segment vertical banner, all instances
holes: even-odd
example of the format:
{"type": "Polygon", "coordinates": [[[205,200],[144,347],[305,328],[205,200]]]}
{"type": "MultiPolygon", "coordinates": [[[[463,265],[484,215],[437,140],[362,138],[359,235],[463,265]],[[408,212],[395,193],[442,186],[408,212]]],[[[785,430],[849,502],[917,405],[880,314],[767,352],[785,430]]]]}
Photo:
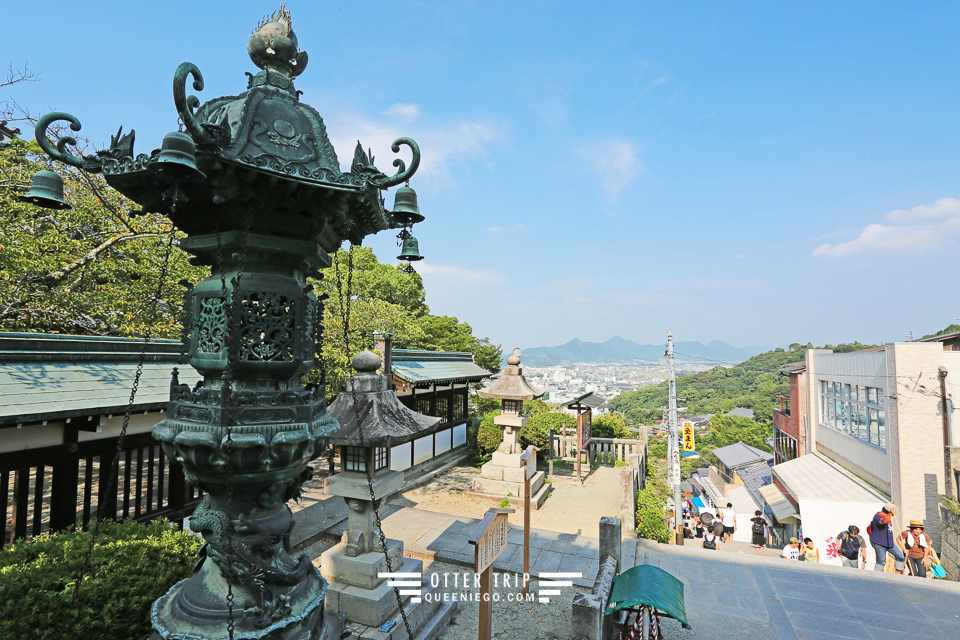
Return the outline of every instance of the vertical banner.
{"type": "Polygon", "coordinates": [[[683,423],[683,441],[684,451],[695,451],[695,443],[694,426],[692,422],[688,421],[683,423]]]}

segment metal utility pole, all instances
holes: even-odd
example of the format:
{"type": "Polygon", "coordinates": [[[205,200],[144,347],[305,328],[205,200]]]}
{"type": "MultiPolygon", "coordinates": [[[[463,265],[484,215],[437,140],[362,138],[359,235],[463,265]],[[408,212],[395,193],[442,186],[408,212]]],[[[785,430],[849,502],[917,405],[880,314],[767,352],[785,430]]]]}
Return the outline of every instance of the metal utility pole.
{"type": "Polygon", "coordinates": [[[668,426],[670,466],[668,476],[673,490],[674,502],[674,526],[677,544],[682,544],[682,522],[680,464],[680,455],[677,408],[676,375],[674,361],[673,338],[672,332],[668,332],[668,338],[666,355],[668,365],[669,387],[668,410],[668,426]]]}

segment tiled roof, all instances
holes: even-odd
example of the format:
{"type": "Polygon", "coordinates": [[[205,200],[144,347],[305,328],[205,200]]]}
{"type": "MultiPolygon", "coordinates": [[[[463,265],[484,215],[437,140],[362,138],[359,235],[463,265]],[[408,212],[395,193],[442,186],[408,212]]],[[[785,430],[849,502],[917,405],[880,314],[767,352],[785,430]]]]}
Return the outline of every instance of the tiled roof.
{"type": "Polygon", "coordinates": [[[413,384],[430,383],[442,383],[481,380],[493,374],[476,364],[470,352],[452,352],[392,349],[391,354],[393,374],[405,381],[413,384]]]}
{"type": "MultiPolygon", "coordinates": [[[[140,353],[144,346],[143,339],[105,338],[40,334],[0,333],[0,424],[17,424],[123,412],[127,407],[140,353]]],[[[188,365],[178,365],[180,341],[158,340],[148,344],[133,411],[144,411],[164,408],[168,402],[172,369],[179,366],[181,383],[192,385],[201,377],[188,365]]]]}
{"type": "Polygon", "coordinates": [[[773,454],[769,453],[748,445],[742,442],[737,443],[716,449],[712,452],[717,458],[721,462],[728,468],[733,469],[758,462],[766,462],[773,459],[773,454]]]}
{"type": "Polygon", "coordinates": [[[596,408],[601,406],[607,401],[593,392],[589,392],[565,404],[564,406],[569,408],[571,405],[582,404],[592,408],[596,408]]]}
{"type": "Polygon", "coordinates": [[[730,411],[725,415],[729,415],[740,416],[750,418],[754,418],[754,412],[752,409],[737,407],[730,411]]]}

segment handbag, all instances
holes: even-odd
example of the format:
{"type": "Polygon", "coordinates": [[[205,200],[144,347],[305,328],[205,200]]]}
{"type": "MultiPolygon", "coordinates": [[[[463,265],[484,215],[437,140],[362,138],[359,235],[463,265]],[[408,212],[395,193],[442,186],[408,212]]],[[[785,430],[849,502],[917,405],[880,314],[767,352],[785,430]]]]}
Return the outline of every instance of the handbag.
{"type": "Polygon", "coordinates": [[[946,572],[942,565],[938,564],[932,564],[931,567],[933,574],[934,578],[942,578],[940,579],[946,578],[946,572]]]}

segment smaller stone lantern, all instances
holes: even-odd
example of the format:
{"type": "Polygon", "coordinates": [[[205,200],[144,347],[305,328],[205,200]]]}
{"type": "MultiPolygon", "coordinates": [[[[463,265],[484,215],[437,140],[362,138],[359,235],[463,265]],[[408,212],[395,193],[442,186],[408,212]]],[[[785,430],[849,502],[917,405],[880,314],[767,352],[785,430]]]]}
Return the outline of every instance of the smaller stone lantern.
{"type": "MultiPolygon", "coordinates": [[[[350,621],[373,627],[386,625],[403,629],[395,593],[384,573],[422,573],[423,561],[403,557],[403,541],[384,538],[390,563],[388,568],[374,511],[387,499],[403,489],[404,473],[390,469],[390,448],[411,441],[439,423],[440,419],[416,413],[401,404],[393,391],[385,389],[383,378],[377,372],[381,365],[381,358],[373,352],[365,351],[354,357],[352,364],[357,373],[348,380],[348,386],[329,407],[329,412],[342,426],[329,441],[339,449],[342,471],[326,480],[326,493],[341,496],[349,506],[347,526],[340,543],[321,554],[321,573],[329,582],[326,603],[327,611],[346,612],[350,621]]],[[[421,597],[403,596],[405,612],[416,638],[422,628],[438,625],[452,615],[456,602],[441,603],[439,598],[423,598],[432,589],[427,581],[421,583],[421,597]]]]}
{"type": "MultiPolygon", "coordinates": [[[[520,365],[521,350],[517,347],[509,358],[500,378],[487,388],[477,391],[481,397],[501,399],[502,413],[494,418],[494,423],[502,427],[504,431],[503,442],[492,455],[492,459],[481,467],[481,477],[474,479],[472,494],[501,500],[505,497],[510,498],[519,506],[522,502],[526,469],[526,463],[520,458],[524,452],[518,441],[518,434],[528,420],[522,414],[522,401],[540,398],[545,391],[530,384],[523,375],[520,365]]],[[[545,501],[548,491],[544,484],[544,472],[537,472],[531,480],[531,505],[537,508],[545,501]]]]}

